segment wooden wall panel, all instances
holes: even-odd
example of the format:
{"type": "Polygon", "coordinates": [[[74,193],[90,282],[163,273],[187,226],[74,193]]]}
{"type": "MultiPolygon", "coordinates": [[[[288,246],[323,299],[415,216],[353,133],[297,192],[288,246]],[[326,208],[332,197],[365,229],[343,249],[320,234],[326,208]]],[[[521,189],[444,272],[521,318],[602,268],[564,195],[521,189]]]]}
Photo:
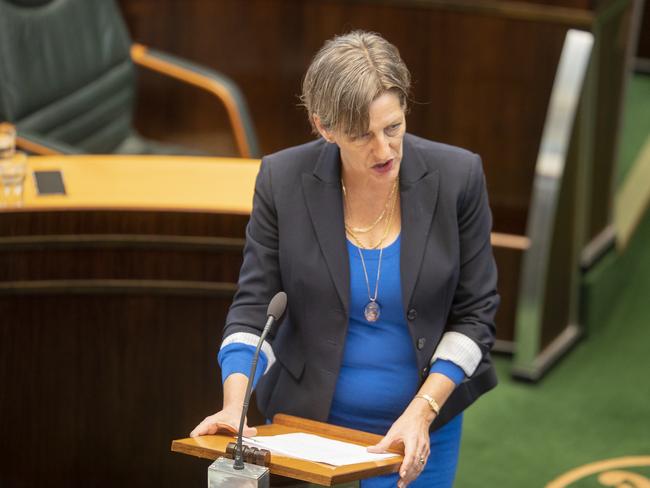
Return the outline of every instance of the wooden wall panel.
{"type": "MultiPolygon", "coordinates": [[[[242,216],[180,212],[74,211],[66,212],[15,212],[0,214],[0,457],[0,487],[140,486],[151,487],[203,486],[208,463],[170,452],[171,440],[185,436],[203,417],[219,408],[222,401],[217,351],[242,258],[241,245],[247,218],[242,216]]],[[[254,424],[264,421],[253,405],[249,417],[254,424]]]]}
{"type": "Polygon", "coordinates": [[[231,299],[132,295],[62,295],[6,296],[0,297],[0,381],[2,388],[0,399],[0,480],[3,487],[67,487],[82,486],[105,487],[125,486],[156,487],[205,486],[207,463],[170,453],[171,439],[185,437],[202,416],[221,405],[220,380],[215,350],[221,334],[220,322],[231,299]]]}
{"type": "MultiPolygon", "coordinates": [[[[437,2],[373,2],[282,0],[130,0],[122,2],[123,11],[133,36],[137,41],[175,53],[223,71],[239,83],[248,99],[263,151],[267,153],[307,141],[312,137],[305,115],[298,105],[301,79],[313,55],[327,38],[357,28],[378,31],[398,46],[414,77],[413,102],[407,122],[410,131],[425,137],[465,147],[481,154],[484,160],[497,232],[523,233],[535,161],[550,91],[565,32],[571,26],[584,26],[584,17],[569,15],[580,2],[563,3],[568,19],[552,21],[531,14],[523,20],[519,15],[505,15],[489,11],[477,12],[436,6],[437,2]]],[[[142,95],[137,122],[144,132],[157,136],[188,130],[201,133],[200,126],[218,128],[213,117],[202,118],[204,103],[185,93],[176,104],[174,90],[142,77],[140,88],[142,95]],[[168,116],[145,118],[148,109],[161,111],[168,116]],[[152,108],[153,99],[165,101],[152,108]]]]}

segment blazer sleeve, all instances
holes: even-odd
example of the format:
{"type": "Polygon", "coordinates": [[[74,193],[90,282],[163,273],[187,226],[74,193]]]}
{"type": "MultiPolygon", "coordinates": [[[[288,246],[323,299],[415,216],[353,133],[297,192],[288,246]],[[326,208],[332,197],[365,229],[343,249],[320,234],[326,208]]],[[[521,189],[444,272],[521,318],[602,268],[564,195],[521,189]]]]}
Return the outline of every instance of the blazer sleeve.
{"type": "MultiPolygon", "coordinates": [[[[226,319],[223,346],[234,342],[251,343],[254,339],[253,335],[259,336],[266,320],[266,312],[270,300],[282,287],[278,258],[279,254],[277,215],[274,203],[273,192],[270,170],[267,160],[263,159],[256,181],[251,216],[246,229],[246,240],[243,253],[243,262],[240,272],[238,286],[226,319]]],[[[273,354],[268,343],[263,349],[268,356],[273,354]]],[[[271,356],[269,362],[274,361],[271,356]]]]}
{"type": "Polygon", "coordinates": [[[473,359],[465,370],[469,377],[475,370],[483,356],[492,348],[495,338],[495,316],[500,300],[497,290],[497,271],[491,245],[492,218],[489,206],[484,174],[480,157],[475,154],[468,175],[465,189],[458,203],[458,222],[460,262],[459,279],[453,298],[445,332],[446,340],[456,348],[455,354],[462,356],[465,351],[473,359]],[[477,356],[474,344],[478,346],[481,354],[477,356]],[[463,345],[463,340],[473,342],[463,345]]]}

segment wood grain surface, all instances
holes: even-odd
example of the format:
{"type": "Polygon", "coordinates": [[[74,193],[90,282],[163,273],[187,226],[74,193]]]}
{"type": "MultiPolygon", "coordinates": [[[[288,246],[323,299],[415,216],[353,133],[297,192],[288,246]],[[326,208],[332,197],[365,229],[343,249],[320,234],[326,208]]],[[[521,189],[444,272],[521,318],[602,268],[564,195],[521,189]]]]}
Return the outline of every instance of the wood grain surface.
{"type": "Polygon", "coordinates": [[[60,210],[71,209],[77,210],[86,209],[137,210],[211,212],[248,215],[251,209],[254,183],[259,167],[259,160],[232,158],[183,157],[175,156],[55,156],[28,157],[28,172],[25,185],[23,209],[3,209],[3,211],[30,211],[52,209],[60,210]],[[66,189],[66,195],[38,195],[32,172],[57,170],[61,171],[66,189]]]}
{"type": "MultiPolygon", "coordinates": [[[[188,58],[224,72],[239,84],[248,101],[264,154],[313,139],[307,119],[298,102],[302,77],[312,57],[327,38],[356,28],[380,32],[396,45],[413,75],[413,97],[407,120],[408,131],[427,138],[464,147],[480,154],[483,158],[497,232],[523,235],[532,184],[533,171],[552,84],[565,33],[569,27],[586,28],[594,14],[585,1],[509,2],[352,1],[332,0],[316,2],[301,0],[224,0],[216,3],[208,0],[130,0],[121,4],[129,27],[135,40],[188,58]]],[[[205,142],[218,141],[211,133],[228,130],[220,122],[220,114],[200,95],[143,73],[140,79],[136,124],[148,136],[166,139],[190,133],[205,142]]]]}
{"type": "MultiPolygon", "coordinates": [[[[343,466],[335,466],[288,457],[272,453],[269,467],[272,474],[327,486],[372,477],[397,471],[403,459],[403,452],[395,449],[396,457],[379,461],[343,466]]],[[[278,414],[273,419],[273,423],[257,426],[259,436],[275,435],[300,432],[315,434],[324,437],[364,446],[374,445],[381,440],[382,436],[315,421],[282,414],[278,414]]],[[[214,435],[195,438],[180,439],[172,441],[172,451],[213,460],[225,454],[227,445],[235,440],[237,436],[227,435],[214,435]]]]}

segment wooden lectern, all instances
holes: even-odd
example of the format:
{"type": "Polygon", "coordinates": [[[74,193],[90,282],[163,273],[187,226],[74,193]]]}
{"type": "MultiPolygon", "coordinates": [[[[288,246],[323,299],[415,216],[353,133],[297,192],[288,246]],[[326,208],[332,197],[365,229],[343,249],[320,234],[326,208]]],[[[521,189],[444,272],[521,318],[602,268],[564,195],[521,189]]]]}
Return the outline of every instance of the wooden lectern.
{"type": "MultiPolygon", "coordinates": [[[[399,455],[384,460],[344,466],[335,466],[272,454],[268,468],[272,474],[283,476],[302,481],[328,486],[362,479],[397,471],[403,460],[402,451],[392,450],[399,455]]],[[[274,415],[272,424],[258,426],[258,435],[265,436],[301,432],[309,433],[336,440],[367,446],[376,444],[381,440],[382,436],[283,414],[274,415]]],[[[172,451],[213,460],[225,454],[228,443],[233,442],[234,435],[212,435],[195,438],[174,440],[171,447],[172,451]]]]}

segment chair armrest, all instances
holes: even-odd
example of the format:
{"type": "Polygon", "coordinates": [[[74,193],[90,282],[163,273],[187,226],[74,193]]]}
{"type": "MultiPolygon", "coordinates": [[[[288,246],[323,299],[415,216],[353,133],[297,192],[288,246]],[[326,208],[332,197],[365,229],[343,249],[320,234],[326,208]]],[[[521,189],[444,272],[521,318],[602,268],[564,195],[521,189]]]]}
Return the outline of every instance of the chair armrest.
{"type": "Polygon", "coordinates": [[[17,130],[16,143],[17,148],[21,149],[31,154],[40,155],[73,154],[81,154],[80,150],[74,147],[64,143],[50,139],[46,137],[22,130],[18,126],[17,130]]]}
{"type": "Polygon", "coordinates": [[[158,51],[136,43],[131,46],[131,58],[135,64],[150,69],[205,90],[218,98],[225,106],[235,137],[236,144],[241,157],[250,158],[260,157],[259,148],[256,135],[244,96],[233,80],[216,71],[176,56],[158,51]]]}

